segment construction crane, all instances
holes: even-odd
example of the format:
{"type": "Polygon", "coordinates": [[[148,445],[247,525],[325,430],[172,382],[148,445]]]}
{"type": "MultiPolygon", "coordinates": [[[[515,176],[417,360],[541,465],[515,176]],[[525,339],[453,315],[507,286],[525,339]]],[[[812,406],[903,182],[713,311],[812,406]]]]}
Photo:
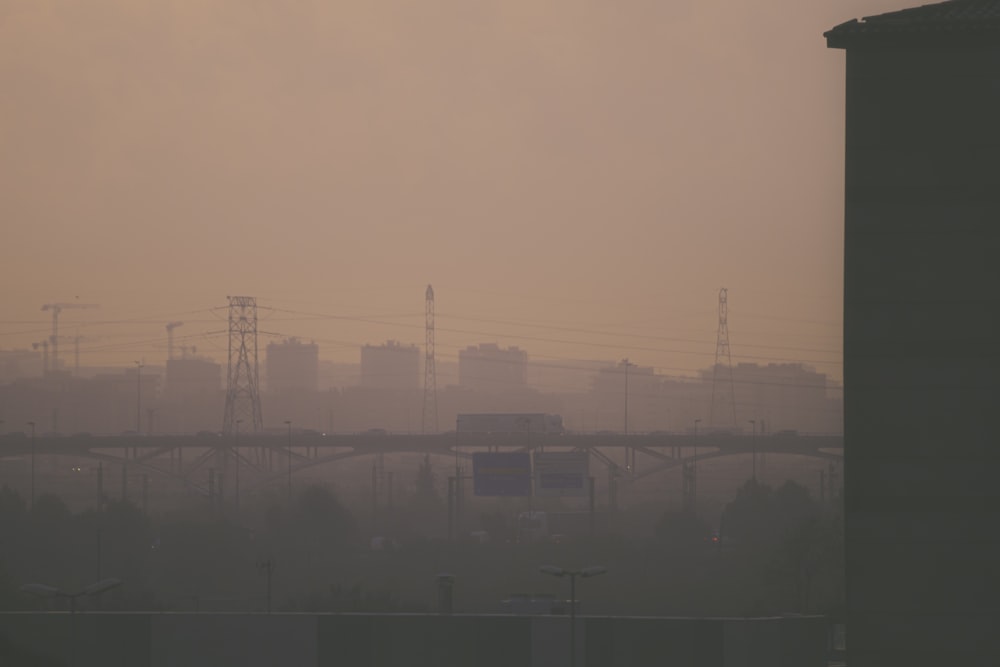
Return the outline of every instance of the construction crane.
{"type": "Polygon", "coordinates": [[[62,303],[44,304],[41,309],[43,311],[52,311],[52,333],[49,340],[52,346],[52,361],[51,368],[58,371],[58,318],[59,314],[63,309],[80,308],[99,308],[98,304],[88,304],[72,302],[73,303],[62,303]]]}
{"type": "Polygon", "coordinates": [[[174,342],[173,333],[174,329],[183,325],[183,322],[179,321],[174,321],[166,324],[166,328],[168,340],[168,361],[173,359],[174,342]]]}

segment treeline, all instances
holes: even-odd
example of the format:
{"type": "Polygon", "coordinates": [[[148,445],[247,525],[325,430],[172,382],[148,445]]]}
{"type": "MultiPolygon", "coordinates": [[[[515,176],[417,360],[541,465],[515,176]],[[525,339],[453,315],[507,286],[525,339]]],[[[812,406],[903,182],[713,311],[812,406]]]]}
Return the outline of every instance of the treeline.
{"type": "Polygon", "coordinates": [[[129,502],[109,501],[103,511],[70,512],[58,496],[41,495],[30,509],[24,499],[7,487],[0,488],[0,609],[65,609],[66,600],[33,597],[18,590],[23,583],[40,583],[73,593],[102,578],[115,577],[126,583],[96,599],[80,599],[80,609],[171,611],[264,611],[268,574],[272,579],[271,608],[276,611],[432,611],[435,607],[437,574],[455,575],[455,611],[500,612],[501,601],[513,593],[537,592],[568,596],[564,582],[539,574],[539,565],[581,566],[604,565],[609,573],[580,585],[581,613],[608,614],[740,616],[794,612],[838,615],[843,603],[843,532],[839,504],[820,505],[803,486],[789,481],[776,489],[749,480],[725,508],[718,532],[693,514],[660,511],[653,534],[631,535],[615,527],[639,524],[629,513],[650,512],[649,508],[624,509],[601,518],[599,534],[555,543],[518,544],[499,514],[483,515],[480,522],[496,535],[490,542],[448,541],[439,533],[445,510],[425,461],[418,473],[415,493],[382,513],[377,530],[362,523],[338,501],[332,487],[312,486],[301,490],[290,502],[260,501],[236,514],[179,512],[146,516],[129,502]],[[373,534],[392,537],[373,545],[373,534]]]}

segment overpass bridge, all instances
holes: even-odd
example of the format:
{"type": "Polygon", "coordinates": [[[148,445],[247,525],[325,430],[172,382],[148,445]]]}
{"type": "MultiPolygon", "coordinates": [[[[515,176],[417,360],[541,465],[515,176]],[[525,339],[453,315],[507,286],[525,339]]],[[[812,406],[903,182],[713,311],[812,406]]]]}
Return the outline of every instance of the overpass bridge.
{"type": "Polygon", "coordinates": [[[792,454],[839,461],[843,456],[843,436],[781,433],[771,435],[663,433],[646,434],[592,433],[538,434],[534,433],[483,433],[397,434],[370,432],[354,434],[328,434],[294,431],[283,434],[231,434],[202,433],[195,435],[41,436],[11,435],[0,437],[0,457],[48,456],[87,459],[137,468],[159,475],[175,478],[204,491],[200,481],[206,467],[217,467],[223,476],[238,462],[251,488],[280,483],[296,472],[356,457],[412,453],[454,458],[456,465],[480,451],[585,451],[612,474],[629,483],[689,462],[720,457],[751,454],[792,454]]]}

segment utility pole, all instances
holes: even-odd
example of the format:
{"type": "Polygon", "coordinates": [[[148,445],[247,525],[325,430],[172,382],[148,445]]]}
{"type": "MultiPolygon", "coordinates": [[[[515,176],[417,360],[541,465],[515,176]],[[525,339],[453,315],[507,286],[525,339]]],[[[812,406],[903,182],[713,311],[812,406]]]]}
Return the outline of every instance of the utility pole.
{"type": "Polygon", "coordinates": [[[722,419],[721,415],[716,408],[717,396],[731,417],[731,426],[736,427],[735,398],[735,392],[728,327],[728,317],[727,288],[721,288],[719,292],[717,345],[713,370],[712,399],[710,410],[710,424],[714,426],[720,423],[717,419],[722,419]],[[722,391],[719,387],[720,382],[719,375],[724,363],[729,376],[728,386],[724,386],[722,391]]]}
{"type": "Polygon", "coordinates": [[[255,297],[235,296],[227,298],[229,302],[229,327],[227,389],[223,423],[223,433],[228,435],[234,431],[236,420],[240,418],[247,418],[253,432],[258,432],[263,429],[258,376],[257,316],[257,306],[255,297]]]}
{"type": "Polygon", "coordinates": [[[100,515],[103,510],[103,503],[104,499],[103,494],[103,462],[99,461],[98,463],[97,480],[97,499],[96,506],[97,514],[100,515]]]}
{"type": "MultiPolygon", "coordinates": [[[[624,402],[624,435],[628,436],[629,431],[628,426],[629,390],[629,367],[632,366],[628,358],[624,358],[621,363],[623,364],[624,368],[625,401],[624,402]]],[[[631,474],[635,474],[634,467],[635,453],[627,444],[625,448],[626,470],[631,474]]]]}
{"type": "Polygon", "coordinates": [[[287,427],[287,490],[289,505],[291,505],[292,495],[292,484],[291,480],[292,476],[292,465],[291,432],[292,424],[291,420],[285,420],[284,422],[287,427]]]}
{"type": "Polygon", "coordinates": [[[272,589],[271,585],[272,581],[272,574],[275,567],[275,562],[269,558],[265,560],[257,563],[258,568],[266,575],[266,610],[269,615],[271,612],[271,603],[272,597],[271,593],[272,589]]]}
{"type": "Polygon", "coordinates": [[[757,480],[756,469],[757,458],[756,451],[756,420],[748,420],[748,422],[752,424],[752,478],[755,484],[757,480]]]}
{"type": "Polygon", "coordinates": [[[174,342],[174,337],[173,330],[178,327],[182,326],[184,322],[178,321],[168,323],[165,327],[168,339],[168,361],[173,360],[174,342]]]}
{"type": "Polygon", "coordinates": [[[136,435],[141,435],[141,370],[143,367],[142,361],[135,361],[137,368],[137,390],[136,413],[136,435]]]}
{"type": "Polygon", "coordinates": [[[30,477],[30,508],[33,509],[35,504],[35,427],[36,425],[34,421],[30,421],[26,423],[31,428],[31,454],[30,477]]]}
{"type": "Polygon", "coordinates": [[[239,440],[239,427],[243,420],[238,418],[235,423],[235,438],[233,451],[235,456],[235,509],[238,514],[240,507],[240,481],[239,477],[240,465],[239,440]]]}
{"type": "Polygon", "coordinates": [[[628,419],[629,397],[629,367],[632,366],[628,358],[624,358],[621,363],[624,367],[624,385],[625,389],[624,414],[624,434],[628,436],[628,419]]]}
{"type": "Polygon", "coordinates": [[[438,422],[436,392],[435,351],[434,335],[435,327],[434,292],[432,286],[428,285],[425,292],[425,353],[422,425],[422,433],[436,433],[438,429],[438,422]]]}
{"type": "Polygon", "coordinates": [[[690,510],[693,515],[696,511],[697,501],[698,468],[697,467],[698,445],[698,426],[702,419],[694,419],[694,457],[690,464],[690,501],[689,499],[690,510]]]}
{"type": "Polygon", "coordinates": [[[576,640],[575,636],[576,614],[576,577],[588,578],[606,573],[608,569],[602,566],[597,566],[576,570],[569,570],[549,565],[539,568],[542,573],[558,577],[568,576],[570,580],[570,627],[569,660],[570,667],[576,667],[576,640]]]}

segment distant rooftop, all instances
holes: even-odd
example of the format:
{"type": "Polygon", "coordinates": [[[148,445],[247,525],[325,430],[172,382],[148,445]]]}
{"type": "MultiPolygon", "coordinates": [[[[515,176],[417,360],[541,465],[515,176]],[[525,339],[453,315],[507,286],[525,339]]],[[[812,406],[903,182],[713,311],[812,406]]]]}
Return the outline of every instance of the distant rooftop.
{"type": "Polygon", "coordinates": [[[1000,48],[1000,0],[951,0],[927,5],[856,19],[843,23],[824,33],[830,48],[846,48],[859,45],[904,44],[924,45],[928,44],[990,43],[1000,48]]]}

